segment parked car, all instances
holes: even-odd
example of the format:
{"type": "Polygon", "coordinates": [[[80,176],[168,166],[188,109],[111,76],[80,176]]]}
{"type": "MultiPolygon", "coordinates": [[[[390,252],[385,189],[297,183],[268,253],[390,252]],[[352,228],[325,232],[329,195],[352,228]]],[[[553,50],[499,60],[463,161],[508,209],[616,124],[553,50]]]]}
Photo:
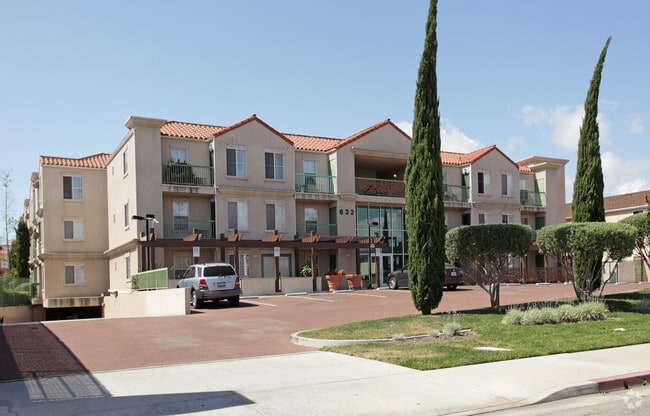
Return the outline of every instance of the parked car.
{"type": "Polygon", "coordinates": [[[229,305],[236,307],[239,303],[241,292],[241,281],[232,265],[225,263],[204,263],[191,265],[185,272],[178,283],[178,288],[190,288],[190,303],[193,308],[199,308],[203,306],[205,300],[211,300],[215,302],[224,299],[228,300],[229,305]]]}
{"type": "MultiPolygon", "coordinates": [[[[448,263],[445,263],[445,277],[444,286],[451,290],[455,290],[460,285],[464,285],[464,277],[463,270],[448,263]]],[[[388,281],[388,287],[391,289],[398,289],[401,287],[407,288],[409,284],[408,275],[408,271],[406,268],[394,271],[387,275],[388,281]]]]}

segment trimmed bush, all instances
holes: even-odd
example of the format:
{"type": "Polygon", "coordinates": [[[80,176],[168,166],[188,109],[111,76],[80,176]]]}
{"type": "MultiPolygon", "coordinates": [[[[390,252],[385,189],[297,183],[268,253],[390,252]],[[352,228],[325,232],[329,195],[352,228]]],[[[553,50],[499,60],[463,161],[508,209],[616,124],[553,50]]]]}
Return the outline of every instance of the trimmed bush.
{"type": "Polygon", "coordinates": [[[573,305],[566,304],[555,308],[548,307],[536,308],[531,308],[524,311],[517,309],[513,309],[507,312],[502,321],[503,324],[514,325],[536,325],[581,322],[607,319],[608,310],[605,302],[595,301],[573,305]]]}
{"type": "Polygon", "coordinates": [[[646,314],[650,314],[650,298],[645,298],[641,300],[634,306],[633,310],[636,312],[646,314]]]}

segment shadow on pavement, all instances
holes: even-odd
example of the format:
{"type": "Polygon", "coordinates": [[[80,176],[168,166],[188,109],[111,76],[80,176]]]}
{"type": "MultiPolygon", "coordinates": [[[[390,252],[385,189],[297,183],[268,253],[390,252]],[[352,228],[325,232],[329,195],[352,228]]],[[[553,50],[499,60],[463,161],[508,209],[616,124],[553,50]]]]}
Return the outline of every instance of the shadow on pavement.
{"type": "Polygon", "coordinates": [[[0,414],[7,412],[17,412],[14,414],[69,414],[70,409],[74,409],[74,414],[86,414],[108,412],[120,413],[120,409],[140,409],[147,414],[147,409],[156,408],[155,414],[164,415],[172,415],[180,413],[212,410],[221,408],[251,404],[250,400],[233,391],[176,393],[170,394],[156,394],[115,397],[92,375],[87,370],[64,344],[42,324],[38,323],[13,325],[0,325],[0,408],[0,414]]]}

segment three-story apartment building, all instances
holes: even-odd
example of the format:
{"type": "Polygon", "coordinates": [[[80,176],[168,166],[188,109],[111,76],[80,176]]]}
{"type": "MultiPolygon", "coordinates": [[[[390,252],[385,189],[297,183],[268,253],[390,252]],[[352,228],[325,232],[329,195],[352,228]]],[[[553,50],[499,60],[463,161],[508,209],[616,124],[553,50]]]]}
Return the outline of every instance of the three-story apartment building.
{"type": "MultiPolygon", "coordinates": [[[[99,194],[94,202],[105,204],[81,215],[88,222],[91,216],[102,217],[91,227],[93,235],[104,234],[106,247],[87,249],[94,253],[101,250],[105,284],[95,292],[131,289],[131,275],[138,271],[168,267],[171,284],[194,261],[224,261],[233,263],[242,277],[273,277],[277,266],[281,276],[297,276],[303,264],[313,264],[317,277],[341,268],[373,278],[378,275],[383,286],[385,273],[406,266],[408,261],[405,216],[405,190],[404,177],[411,138],[388,119],[344,139],[280,133],[255,115],[229,126],[215,126],[132,116],[126,121],[127,133],[99,171],[105,183],[92,189],[99,194]]],[[[447,226],[507,222],[528,224],[534,229],[564,221],[564,160],[536,156],[519,162],[512,161],[495,145],[466,154],[442,152],[445,206],[447,226]]],[[[512,267],[532,270],[545,265],[533,242],[528,256],[512,267]]],[[[49,248],[43,245],[33,258],[35,281],[42,282],[49,248]]],[[[48,199],[35,187],[31,204],[47,213],[49,205],[61,204],[56,198],[48,199]]],[[[45,217],[36,215],[32,230],[40,234],[45,217]]],[[[64,227],[65,215],[58,215],[59,229],[64,227]]],[[[51,279],[64,280],[62,274],[51,279]]],[[[45,304],[49,291],[43,293],[45,304]]]]}

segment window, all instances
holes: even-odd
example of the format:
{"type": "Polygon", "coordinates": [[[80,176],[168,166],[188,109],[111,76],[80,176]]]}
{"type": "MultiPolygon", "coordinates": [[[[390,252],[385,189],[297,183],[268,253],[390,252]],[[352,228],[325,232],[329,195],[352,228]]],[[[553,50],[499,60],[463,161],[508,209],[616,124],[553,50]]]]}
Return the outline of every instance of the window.
{"type": "Polygon", "coordinates": [[[315,160],[303,160],[303,164],[304,182],[306,190],[316,190],[316,182],[317,164],[315,160]]]}
{"type": "Polygon", "coordinates": [[[85,283],[85,265],[65,265],[65,284],[70,285],[81,285],[85,283]]]}
{"type": "Polygon", "coordinates": [[[448,181],[448,172],[444,171],[443,171],[442,175],[443,188],[443,192],[445,192],[445,194],[448,190],[448,185],[447,187],[448,181]]]}
{"type": "Polygon", "coordinates": [[[125,205],[124,203],[124,228],[129,227],[130,216],[129,215],[129,206],[128,201],[125,205]]]}
{"type": "Polygon", "coordinates": [[[490,215],[489,213],[479,213],[478,216],[478,220],[479,224],[489,224],[491,220],[490,215]]]}
{"type": "Polygon", "coordinates": [[[128,172],[128,149],[122,153],[123,170],[123,174],[126,175],[128,172]]]}
{"type": "Polygon", "coordinates": [[[174,255],[173,259],[174,269],[174,274],[176,278],[178,278],[183,275],[190,265],[190,256],[186,255],[174,255]]]}
{"type": "Polygon", "coordinates": [[[478,172],[478,193],[481,194],[488,194],[489,192],[489,182],[490,184],[489,172],[485,172],[482,171],[478,172]]]}
{"type": "Polygon", "coordinates": [[[312,207],[304,207],[305,228],[305,232],[309,235],[312,231],[316,234],[318,234],[318,218],[317,209],[312,207]]]}
{"type": "Polygon", "coordinates": [[[275,179],[280,180],[284,179],[283,170],[284,170],[283,157],[283,153],[277,153],[265,152],[265,179],[275,179]]]}
{"type": "Polygon", "coordinates": [[[284,203],[266,203],[266,230],[285,230],[285,207],[284,203]]]}
{"type": "Polygon", "coordinates": [[[174,163],[183,163],[183,164],[187,163],[187,157],[188,153],[187,149],[173,148],[171,148],[171,162],[174,163]]]}
{"type": "Polygon", "coordinates": [[[64,221],[64,239],[69,240],[84,240],[84,225],[83,221],[74,221],[64,221]]]}
{"type": "MultiPolygon", "coordinates": [[[[239,258],[238,271],[239,276],[242,277],[250,276],[250,254],[239,254],[239,258]]],[[[227,261],[231,264],[235,264],[234,261],[234,255],[230,254],[227,261]]]]}
{"type": "Polygon", "coordinates": [[[185,201],[173,201],[173,231],[189,231],[189,202],[185,201]]]}
{"type": "Polygon", "coordinates": [[[513,176],[510,174],[502,174],[501,177],[501,195],[504,196],[513,196],[513,176]]]}
{"type": "Polygon", "coordinates": [[[127,255],[125,258],[125,266],[126,280],[129,281],[131,280],[131,271],[130,256],[127,255]]]}
{"type": "Polygon", "coordinates": [[[514,215],[512,214],[502,214],[502,223],[505,224],[512,224],[514,220],[514,215]]]}
{"type": "Polygon", "coordinates": [[[239,202],[228,202],[228,229],[248,230],[248,209],[247,202],[237,201],[239,202]]]}
{"type": "Polygon", "coordinates": [[[237,149],[226,149],[227,163],[227,176],[236,177],[246,177],[246,151],[237,149]]]}
{"type": "Polygon", "coordinates": [[[63,195],[64,199],[81,200],[83,196],[82,191],[82,177],[74,176],[63,176],[63,195]]]}

